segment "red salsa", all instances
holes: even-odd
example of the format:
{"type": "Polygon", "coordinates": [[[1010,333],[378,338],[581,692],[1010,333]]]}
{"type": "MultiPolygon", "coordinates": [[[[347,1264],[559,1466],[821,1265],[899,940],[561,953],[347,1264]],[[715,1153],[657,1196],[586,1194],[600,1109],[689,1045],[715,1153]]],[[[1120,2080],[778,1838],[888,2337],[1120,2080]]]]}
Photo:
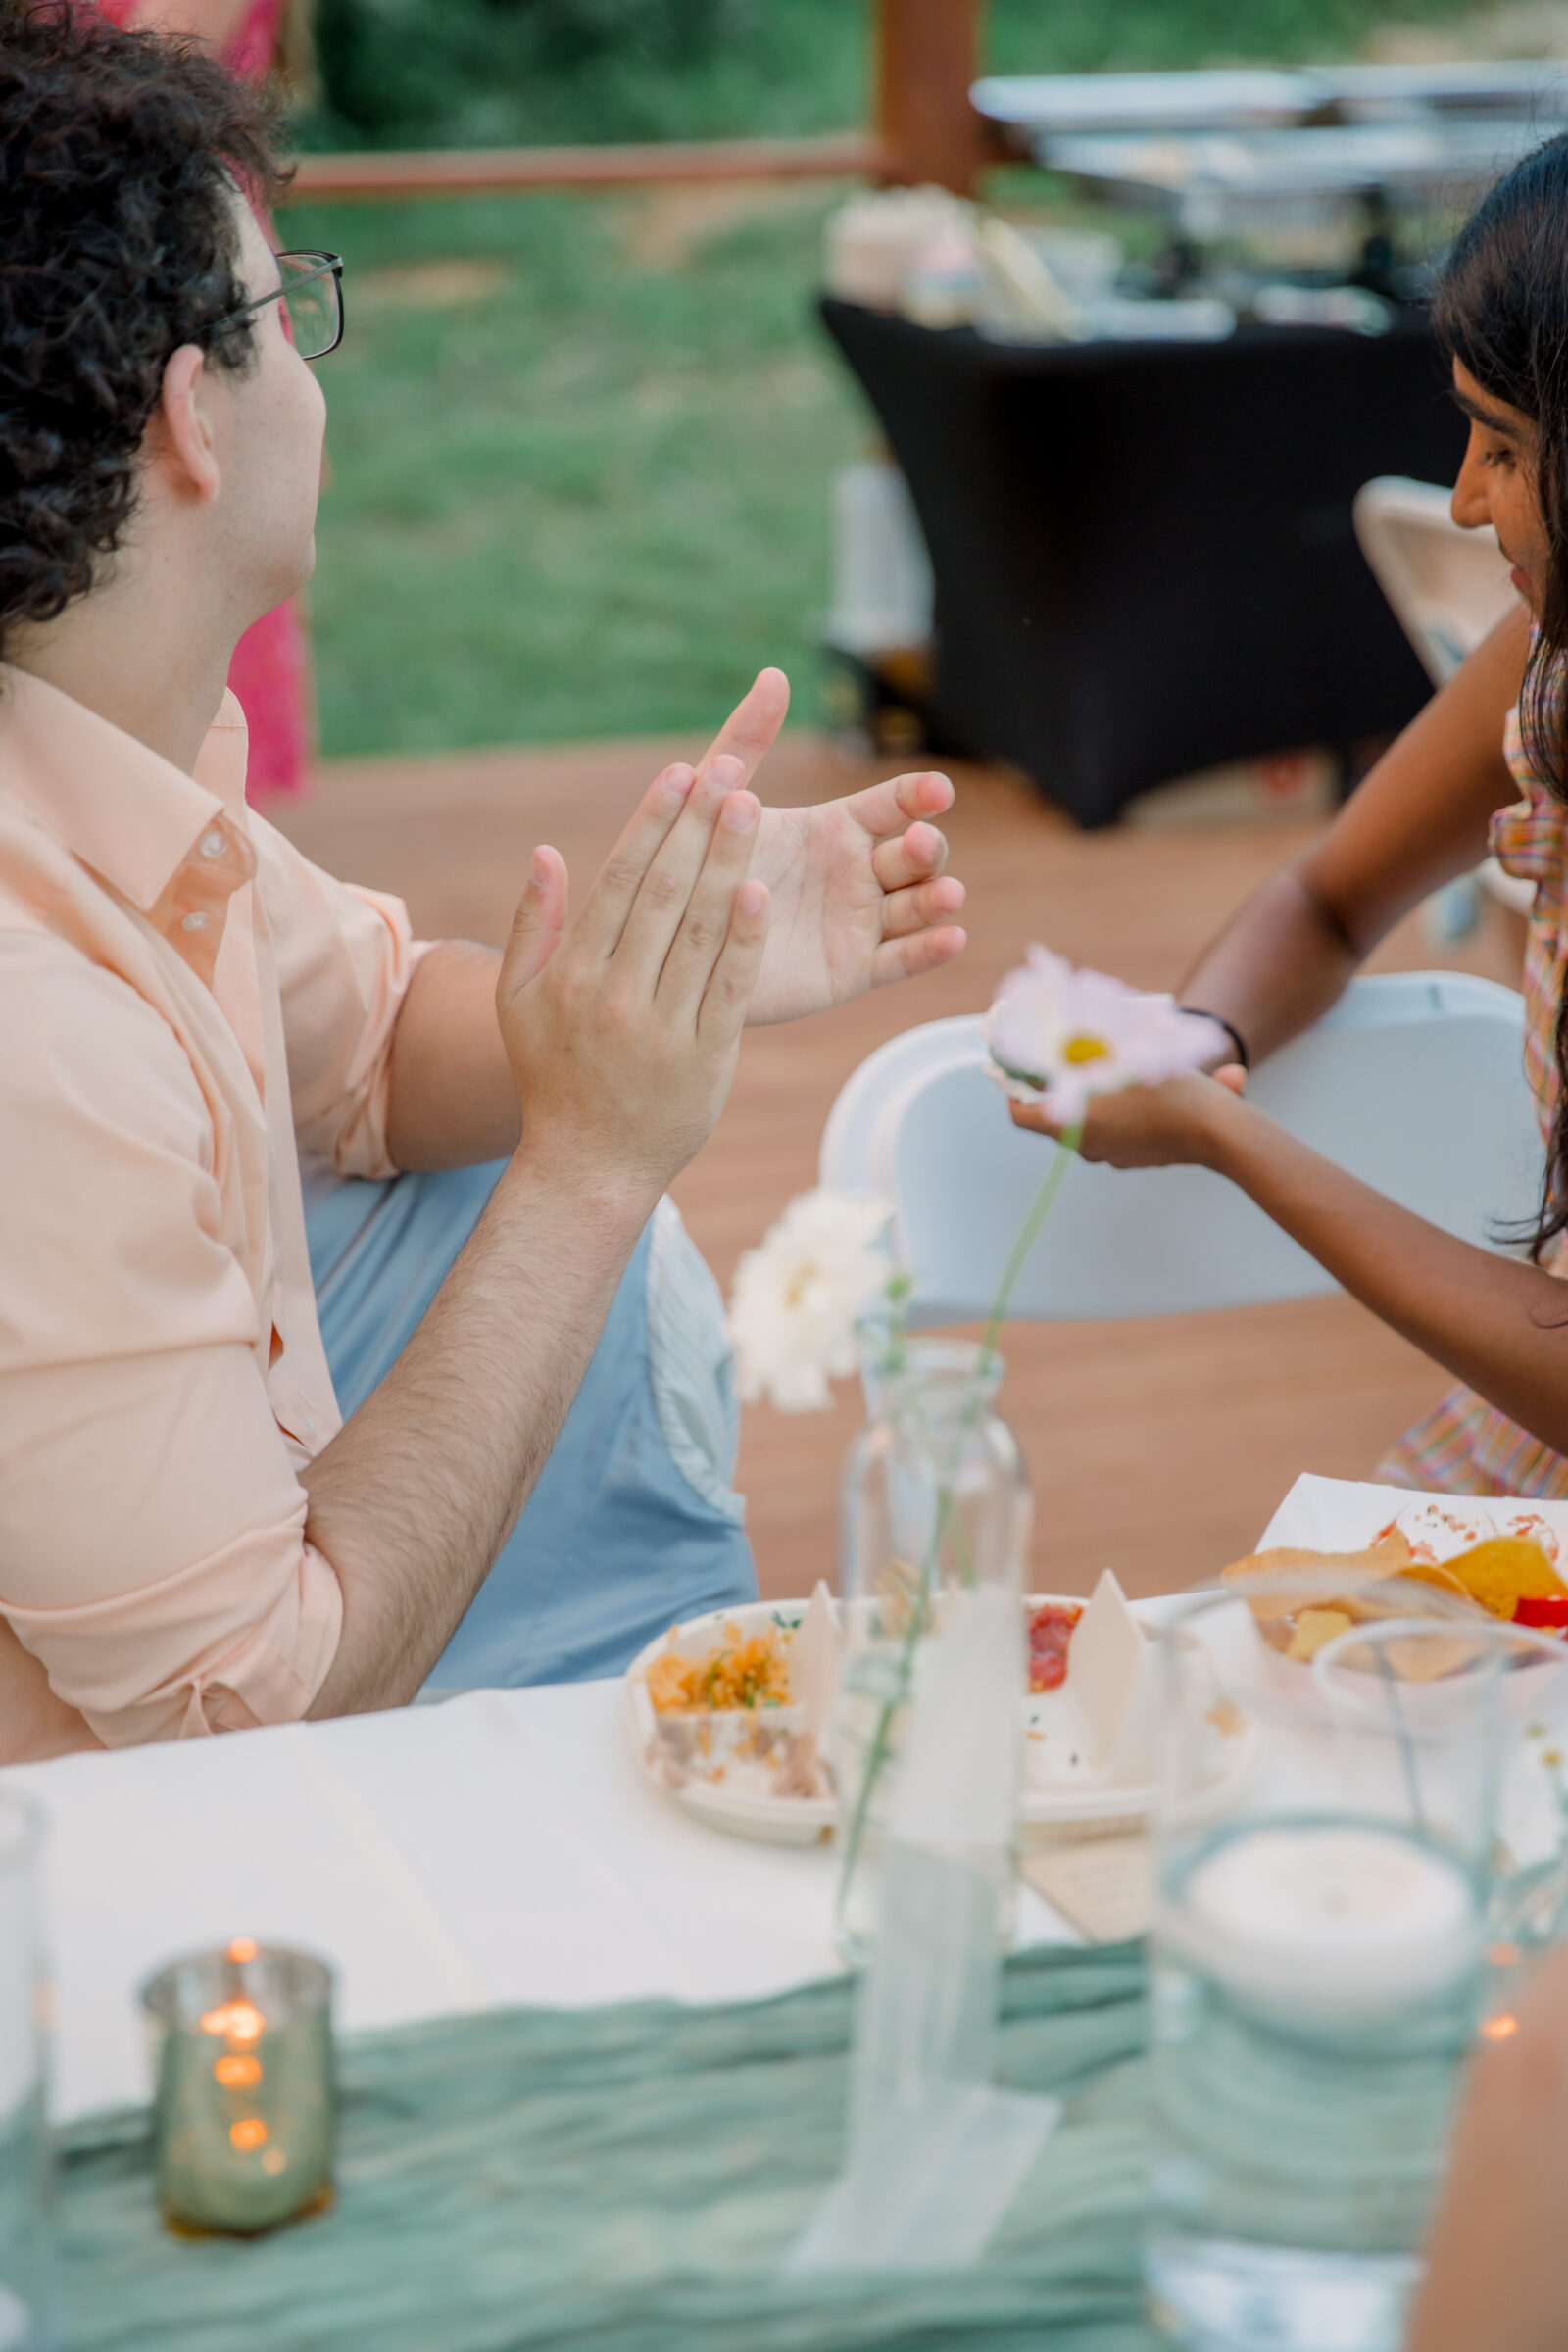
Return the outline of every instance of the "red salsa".
{"type": "Polygon", "coordinates": [[[1523,1595],[1515,1601],[1513,1622],[1529,1627],[1561,1631],[1568,1630],[1568,1592],[1546,1596],[1523,1595]]]}
{"type": "Polygon", "coordinates": [[[1037,1693],[1054,1690],[1062,1686],[1066,1676],[1068,1651],[1073,1631],[1082,1614],[1082,1606],[1073,1604],[1045,1603],[1031,1613],[1028,1624],[1028,1664],[1030,1692],[1037,1693]]]}

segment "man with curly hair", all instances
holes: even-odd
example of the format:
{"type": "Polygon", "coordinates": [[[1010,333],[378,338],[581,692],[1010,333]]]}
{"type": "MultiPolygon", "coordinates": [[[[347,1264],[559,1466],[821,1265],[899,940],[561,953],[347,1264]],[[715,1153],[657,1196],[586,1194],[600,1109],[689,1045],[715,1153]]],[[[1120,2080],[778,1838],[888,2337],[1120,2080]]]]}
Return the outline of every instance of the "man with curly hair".
{"type": "Polygon", "coordinates": [[[0,4],[0,1760],[398,1704],[426,1688],[610,1672],[670,1617],[755,1589],[736,1497],[727,1356],[712,1285],[662,1194],[719,1115],[746,1019],[790,1017],[956,955],[960,886],[940,876],[945,779],[913,776],[812,810],[763,811],[745,784],[783,717],[784,681],[765,671],[702,763],[658,777],[570,923],[561,858],[537,848],[505,957],[460,943],[415,944],[402,904],[321,873],[244,805],[245,727],[223,679],[236,638],[310,573],[324,405],[310,365],[342,331],[335,257],[275,257],[255,220],[276,182],[267,112],[196,48],[120,29],[66,0],[0,4]]]}

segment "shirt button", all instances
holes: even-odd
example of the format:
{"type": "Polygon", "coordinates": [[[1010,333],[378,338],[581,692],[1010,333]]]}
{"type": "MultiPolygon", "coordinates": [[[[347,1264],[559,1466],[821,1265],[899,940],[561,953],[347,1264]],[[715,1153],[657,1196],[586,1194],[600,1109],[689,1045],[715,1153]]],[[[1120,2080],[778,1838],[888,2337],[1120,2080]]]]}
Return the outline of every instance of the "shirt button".
{"type": "Polygon", "coordinates": [[[207,927],[211,920],[210,914],[204,911],[194,911],[183,917],[181,927],[188,932],[195,932],[207,927]]]}
{"type": "Polygon", "coordinates": [[[227,846],[226,838],[222,832],[215,829],[204,836],[199,843],[200,855],[206,858],[215,858],[222,855],[227,846]]]}

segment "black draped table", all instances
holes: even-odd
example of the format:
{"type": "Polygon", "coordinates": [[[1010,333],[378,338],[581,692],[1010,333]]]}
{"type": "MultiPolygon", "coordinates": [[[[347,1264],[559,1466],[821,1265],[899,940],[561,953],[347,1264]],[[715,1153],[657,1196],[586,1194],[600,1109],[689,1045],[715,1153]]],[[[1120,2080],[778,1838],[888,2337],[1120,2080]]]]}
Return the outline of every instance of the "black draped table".
{"type": "Polygon", "coordinates": [[[1348,749],[1404,725],[1428,696],[1429,683],[1359,553],[1350,502],[1363,481],[1382,473],[1451,482],[1465,439],[1424,312],[1400,311],[1385,335],[1246,325],[1222,342],[1004,346],[966,329],[935,330],[828,297],[820,307],[826,326],[867,394],[907,481],[934,564],[936,657],[930,715],[946,749],[1012,760],[1086,825],[1106,824],[1138,791],[1213,764],[1319,743],[1348,749]]]}

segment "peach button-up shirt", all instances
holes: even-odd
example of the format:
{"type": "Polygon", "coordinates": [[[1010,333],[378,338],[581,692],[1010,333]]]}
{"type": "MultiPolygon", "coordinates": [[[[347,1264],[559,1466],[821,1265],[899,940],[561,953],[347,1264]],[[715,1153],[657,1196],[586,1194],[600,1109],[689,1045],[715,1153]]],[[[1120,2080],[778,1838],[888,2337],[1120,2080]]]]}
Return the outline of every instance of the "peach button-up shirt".
{"type": "Polygon", "coordinates": [[[228,695],[191,777],[55,688],[0,663],[0,1760],[287,1721],[304,1715],[333,1660],[342,1617],[336,1575],[307,1538],[302,1468],[340,1426],[308,1263],[295,1143],[356,1175],[392,1174],[385,1139],[390,1041],[418,952],[401,903],[329,878],[244,805],[245,721],[228,695]]]}

